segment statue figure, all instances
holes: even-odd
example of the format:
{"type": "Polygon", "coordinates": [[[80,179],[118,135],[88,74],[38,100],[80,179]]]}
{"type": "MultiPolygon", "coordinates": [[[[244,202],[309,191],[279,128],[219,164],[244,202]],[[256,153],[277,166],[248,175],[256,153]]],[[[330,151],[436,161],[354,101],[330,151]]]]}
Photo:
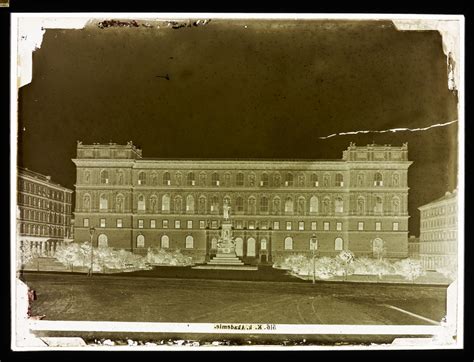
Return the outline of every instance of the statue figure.
{"type": "Polygon", "coordinates": [[[228,203],[228,200],[226,199],[225,198],[223,207],[224,215],[224,220],[229,220],[229,216],[230,208],[231,208],[228,203]]]}

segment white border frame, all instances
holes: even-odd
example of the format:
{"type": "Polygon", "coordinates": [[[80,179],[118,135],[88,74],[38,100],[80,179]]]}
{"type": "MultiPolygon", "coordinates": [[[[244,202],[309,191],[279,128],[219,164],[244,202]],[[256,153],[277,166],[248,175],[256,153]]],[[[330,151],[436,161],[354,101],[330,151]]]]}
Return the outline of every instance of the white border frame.
{"type": "MultiPolygon", "coordinates": [[[[464,344],[463,322],[464,312],[464,186],[464,140],[464,78],[465,56],[465,25],[464,16],[460,15],[394,14],[312,14],[290,13],[283,14],[207,13],[139,13],[112,12],[108,13],[11,13],[11,78],[10,141],[11,147],[10,172],[10,197],[11,263],[12,329],[11,346],[12,350],[98,350],[98,347],[65,347],[61,348],[47,347],[17,347],[16,340],[18,331],[17,320],[16,243],[16,179],[18,119],[18,69],[17,65],[18,49],[18,33],[19,19],[24,18],[61,18],[65,19],[76,18],[101,19],[112,17],[118,19],[133,18],[145,20],[185,20],[198,18],[221,19],[273,19],[316,20],[320,19],[341,20],[448,20],[459,22],[460,59],[456,59],[460,72],[460,80],[458,86],[458,112],[459,116],[458,151],[458,256],[457,323],[457,340],[454,345],[433,344],[417,346],[405,346],[389,345],[328,347],[320,346],[279,346],[199,347],[195,348],[186,346],[142,347],[101,347],[100,350],[167,350],[172,349],[191,350],[195,349],[202,350],[224,349],[235,350],[262,349],[337,350],[398,349],[462,349],[464,344]]],[[[161,331],[195,333],[216,333],[211,324],[203,323],[158,323],[100,322],[33,321],[28,325],[34,330],[52,330],[56,328],[77,331],[138,331],[161,331]]],[[[401,333],[406,333],[411,335],[424,334],[428,331],[435,335],[442,335],[447,332],[443,326],[384,326],[326,325],[278,325],[279,334],[326,334],[331,331],[340,334],[350,335],[385,334],[391,335],[401,333]]],[[[235,331],[218,331],[225,338],[226,333],[235,333],[235,331]]]]}

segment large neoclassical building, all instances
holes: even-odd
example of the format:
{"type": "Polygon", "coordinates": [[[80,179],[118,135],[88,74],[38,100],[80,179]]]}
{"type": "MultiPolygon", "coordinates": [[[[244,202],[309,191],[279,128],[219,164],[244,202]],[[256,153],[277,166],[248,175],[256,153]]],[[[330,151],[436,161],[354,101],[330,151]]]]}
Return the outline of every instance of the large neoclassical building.
{"type": "Polygon", "coordinates": [[[400,146],[378,145],[357,146],[351,143],[338,160],[220,160],[142,158],[142,151],[131,143],[120,145],[114,143],[85,145],[78,141],[77,156],[73,161],[77,167],[75,215],[75,238],[77,242],[89,241],[92,235],[94,243],[143,253],[150,247],[178,249],[194,258],[198,262],[207,260],[215,254],[222,218],[222,207],[226,199],[231,207],[231,217],[237,254],[247,263],[265,263],[286,255],[312,252],[310,244],[317,240],[317,255],[332,256],[347,248],[357,255],[371,255],[383,249],[387,258],[406,258],[408,251],[408,196],[407,171],[412,162],[408,160],[408,144],[400,146]]]}

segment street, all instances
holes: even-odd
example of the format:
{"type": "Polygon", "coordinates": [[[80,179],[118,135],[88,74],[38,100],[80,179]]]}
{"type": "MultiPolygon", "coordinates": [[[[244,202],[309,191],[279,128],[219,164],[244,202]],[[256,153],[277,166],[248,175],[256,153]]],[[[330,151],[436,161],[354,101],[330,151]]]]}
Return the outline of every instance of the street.
{"type": "Polygon", "coordinates": [[[433,325],[446,315],[446,287],[406,285],[377,285],[350,283],[305,283],[254,281],[185,279],[96,275],[91,278],[80,274],[62,274],[24,273],[24,279],[28,286],[36,291],[37,297],[32,306],[32,315],[45,315],[45,320],[131,321],[150,322],[206,322],[213,323],[226,322],[292,324],[330,324],[433,325]]]}

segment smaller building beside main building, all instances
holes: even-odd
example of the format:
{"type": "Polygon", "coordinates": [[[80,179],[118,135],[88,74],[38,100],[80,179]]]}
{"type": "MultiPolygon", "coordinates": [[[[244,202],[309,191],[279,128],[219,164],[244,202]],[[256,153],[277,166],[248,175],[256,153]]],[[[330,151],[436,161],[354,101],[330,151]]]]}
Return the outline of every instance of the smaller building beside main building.
{"type": "Polygon", "coordinates": [[[446,266],[450,263],[455,262],[457,255],[457,192],[455,189],[453,192],[447,192],[444,196],[425,205],[419,207],[420,213],[420,258],[423,265],[426,270],[435,270],[446,266]]]}
{"type": "Polygon", "coordinates": [[[73,191],[58,184],[51,181],[51,177],[23,168],[17,167],[17,241],[22,248],[27,242],[31,248],[44,255],[52,255],[61,242],[71,240],[72,196],[73,191]]]}

